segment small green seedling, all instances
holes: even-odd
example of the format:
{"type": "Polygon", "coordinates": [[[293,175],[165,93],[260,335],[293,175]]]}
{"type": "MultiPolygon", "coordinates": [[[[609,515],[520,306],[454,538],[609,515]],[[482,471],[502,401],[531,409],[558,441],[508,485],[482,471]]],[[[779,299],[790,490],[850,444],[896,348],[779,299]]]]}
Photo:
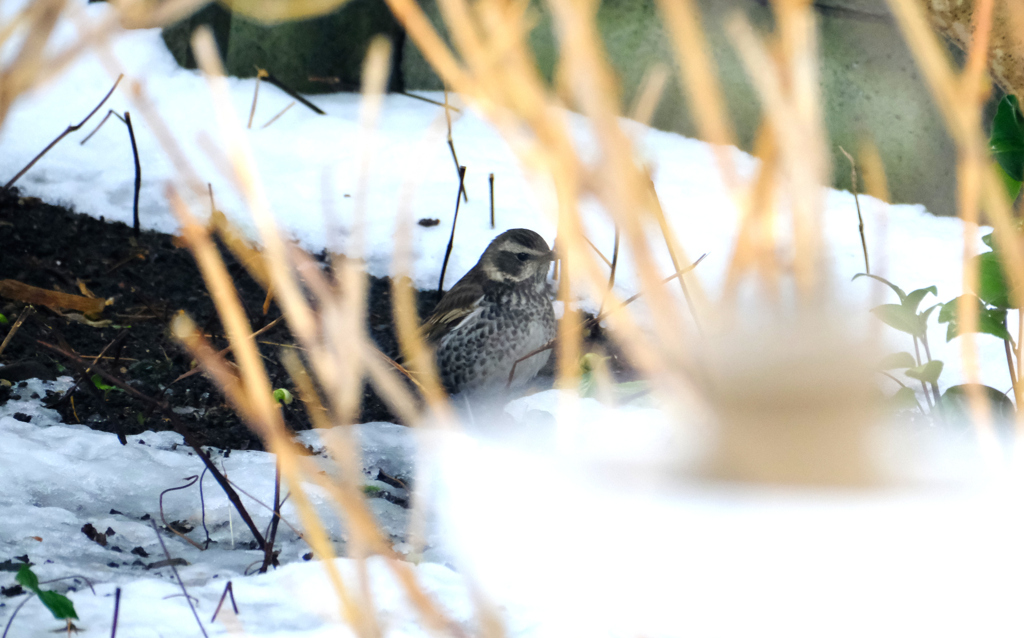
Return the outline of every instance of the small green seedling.
{"type": "MultiPolygon", "coordinates": [[[[961,313],[965,308],[976,316],[974,332],[995,336],[1004,342],[1010,380],[1016,399],[1022,398],[1022,390],[1013,361],[1015,357],[1019,359],[1021,355],[1020,347],[1009,331],[1007,323],[1007,312],[1016,307],[1011,297],[1011,287],[1007,278],[1003,259],[994,232],[982,237],[983,242],[992,249],[972,258],[978,273],[976,290],[946,302],[939,313],[938,322],[947,324],[947,342],[961,335],[966,331],[961,313]]],[[[981,385],[982,395],[989,398],[990,408],[996,411],[1005,410],[1005,406],[994,398],[1004,394],[999,390],[981,385]]]]}
{"type": "Polygon", "coordinates": [[[108,384],[104,381],[100,375],[95,374],[90,377],[91,382],[95,387],[103,392],[104,396],[104,400],[106,400],[110,392],[110,391],[123,392],[121,388],[108,384]]]}
{"type": "MultiPolygon", "coordinates": [[[[598,398],[599,394],[598,389],[597,371],[598,367],[607,365],[608,357],[591,352],[583,355],[580,360],[580,395],[585,398],[598,398]]],[[[634,399],[644,395],[650,390],[650,385],[645,381],[631,381],[622,383],[611,383],[613,398],[617,401],[634,399]]]]}
{"type": "Polygon", "coordinates": [[[2,313],[0,313],[0,325],[9,325],[10,322],[8,318],[2,313]]]}
{"type": "Polygon", "coordinates": [[[278,388],[273,391],[273,397],[278,404],[289,405],[293,402],[293,396],[291,392],[284,388],[278,388]]]}
{"type": "Polygon", "coordinates": [[[54,591],[40,589],[38,578],[27,564],[21,567],[15,576],[16,582],[37,595],[40,600],[51,612],[56,619],[68,621],[69,626],[71,621],[78,619],[72,602],[65,596],[54,591]]]}
{"type": "MultiPolygon", "coordinates": [[[[930,408],[940,400],[938,381],[944,362],[932,359],[927,336],[927,323],[933,311],[943,306],[940,302],[922,310],[917,309],[928,294],[937,295],[937,288],[933,286],[915,290],[909,293],[882,277],[861,272],[852,278],[868,277],[883,283],[895,292],[900,300],[900,304],[883,304],[872,309],[872,313],[883,322],[899,331],[909,334],[913,337],[914,353],[900,352],[887,356],[880,364],[880,371],[903,369],[906,376],[920,382],[927,402],[930,408]],[[920,356],[923,347],[925,359],[920,356]]],[[[895,406],[904,407],[917,404],[915,393],[892,376],[888,375],[902,385],[891,401],[895,406]]]]}

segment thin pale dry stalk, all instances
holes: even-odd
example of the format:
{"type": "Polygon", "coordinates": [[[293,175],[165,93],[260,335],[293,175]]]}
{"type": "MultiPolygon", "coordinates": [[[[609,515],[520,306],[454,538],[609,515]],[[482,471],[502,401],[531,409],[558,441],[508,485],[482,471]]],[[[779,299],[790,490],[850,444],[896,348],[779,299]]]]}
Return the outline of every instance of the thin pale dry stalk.
{"type": "Polygon", "coordinates": [[[630,118],[645,125],[650,125],[659,104],[670,75],[667,67],[663,64],[655,64],[650,67],[645,74],[632,107],[629,111],[630,118]]]}
{"type": "Polygon", "coordinates": [[[735,146],[735,135],[728,118],[728,112],[717,77],[715,65],[709,53],[711,49],[707,42],[700,24],[699,12],[692,0],[658,0],[658,7],[665,19],[676,55],[676,63],[682,71],[684,80],[681,85],[685,97],[693,110],[698,131],[701,138],[711,143],[726,183],[731,189],[737,187],[739,180],[732,159],[730,146],[735,146]]]}
{"type": "MultiPolygon", "coordinates": [[[[9,110],[18,97],[35,85],[49,61],[44,54],[51,35],[66,5],[66,0],[41,0],[28,5],[22,16],[11,22],[24,25],[26,32],[20,47],[0,73],[0,124],[4,121],[9,110]]],[[[5,34],[5,39],[11,35],[12,31],[5,34]]]]}
{"type": "Polygon", "coordinates": [[[293,333],[302,340],[311,340],[316,331],[316,320],[303,295],[287,256],[287,248],[277,229],[262,181],[258,179],[255,163],[241,124],[231,106],[222,64],[211,31],[206,27],[199,27],[193,35],[192,44],[197,62],[207,81],[211,92],[220,130],[227,140],[228,153],[237,184],[250,210],[264,248],[273,287],[293,333]]]}
{"type": "MultiPolygon", "coordinates": [[[[222,388],[232,391],[242,414],[248,417],[247,422],[257,433],[271,452],[277,456],[282,473],[289,485],[293,503],[298,511],[311,547],[322,558],[330,580],[339,598],[342,615],[361,637],[370,638],[377,635],[371,623],[345,586],[333,561],[334,553],[325,529],[303,490],[297,450],[287,435],[280,410],[273,400],[271,386],[255,343],[248,337],[251,333],[241,304],[222,259],[207,232],[195,219],[177,194],[169,187],[168,197],[182,227],[181,234],[196,260],[232,346],[241,376],[233,381],[222,379],[222,388]]],[[[189,350],[209,370],[225,375],[225,367],[201,347],[189,350]]],[[[194,325],[179,323],[176,335],[186,346],[198,344],[194,325]]]]}
{"type": "Polygon", "coordinates": [[[251,244],[245,237],[242,231],[228,219],[220,210],[214,209],[207,224],[216,234],[253,279],[266,291],[270,285],[270,277],[265,260],[260,250],[251,244]]]}
{"type": "MultiPolygon", "coordinates": [[[[668,361],[683,361],[687,349],[685,335],[677,308],[666,291],[658,285],[659,275],[655,267],[644,224],[650,219],[658,224],[673,262],[683,264],[686,258],[674,234],[664,221],[648,176],[636,161],[632,143],[619,124],[618,89],[595,27],[591,8],[560,0],[551,5],[556,29],[563,52],[562,62],[573,100],[591,124],[591,130],[600,148],[600,161],[593,167],[579,166],[581,162],[571,144],[550,148],[550,155],[559,159],[563,170],[551,172],[559,198],[559,240],[568,245],[569,266],[587,275],[588,285],[605,287],[593,280],[590,268],[580,269],[583,260],[592,261],[589,255],[575,249],[580,222],[576,201],[582,193],[580,179],[588,173],[587,184],[600,186],[594,192],[602,201],[615,222],[621,226],[649,305],[657,310],[650,315],[660,344],[668,361]]],[[[698,284],[689,293],[700,299],[704,297],[698,284]]],[[[685,283],[680,281],[684,295],[688,294],[685,283]]]]}
{"type": "MultiPolygon", "coordinates": [[[[589,117],[600,160],[589,166],[577,153],[565,107],[540,78],[525,37],[530,22],[520,4],[485,0],[470,7],[464,0],[447,0],[440,5],[463,64],[442,42],[418,7],[403,0],[389,0],[389,6],[446,83],[479,108],[502,134],[526,167],[547,179],[556,196],[549,209],[558,222],[558,250],[571,275],[572,285],[598,299],[607,293],[606,273],[588,251],[580,229],[579,198],[588,192],[596,195],[622,232],[648,303],[654,334],[639,330],[631,313],[617,313],[609,319],[612,334],[634,366],[675,400],[694,393],[681,387],[680,361],[684,361],[686,332],[679,329],[683,316],[676,300],[659,283],[664,274],[656,267],[647,233],[649,226],[658,223],[649,176],[636,160],[630,138],[621,128],[617,89],[593,23],[593,7],[562,2],[552,6],[562,57],[559,79],[573,105],[589,117]],[[665,374],[674,365],[676,373],[665,374]]],[[[578,343],[571,336],[572,326],[561,326],[560,354],[562,386],[578,373],[578,343]]],[[[668,233],[663,239],[678,263],[686,261],[677,241],[668,233]]]]}
{"type": "MultiPolygon", "coordinates": [[[[966,290],[976,290],[977,275],[972,262],[979,209],[985,209],[996,231],[996,239],[1010,279],[1010,298],[1016,307],[1020,307],[1024,293],[1024,248],[1015,239],[1016,233],[1007,196],[996,175],[994,167],[986,152],[986,144],[979,127],[983,77],[978,62],[989,35],[980,31],[991,28],[991,18],[984,15],[992,7],[980,6],[983,13],[976,16],[975,44],[969,54],[969,67],[963,76],[958,74],[930,27],[919,6],[909,0],[888,0],[891,9],[917,62],[923,73],[958,150],[959,203],[961,216],[964,220],[964,286],[966,290]],[[969,99],[962,99],[965,89],[969,99]]],[[[961,336],[965,371],[969,374],[968,397],[974,423],[984,446],[995,459],[998,455],[986,403],[977,382],[977,353],[973,339],[966,339],[961,336]]],[[[1018,432],[1024,432],[1024,417],[1018,409],[1018,432]]],[[[961,320],[974,314],[972,308],[961,320]]]]}
{"type": "MultiPolygon", "coordinates": [[[[890,196],[884,164],[876,145],[870,141],[866,141],[861,144],[858,153],[864,190],[866,194],[882,202],[890,202],[890,196]]],[[[888,251],[883,249],[879,251],[877,255],[875,272],[881,276],[886,276],[888,271],[888,251]]],[[[871,307],[881,305],[883,291],[882,287],[873,287],[871,307]]],[[[876,343],[881,329],[880,322],[872,322],[873,337],[876,343]]],[[[878,216],[879,230],[884,232],[887,226],[886,217],[878,216]]],[[[886,244],[884,240],[879,243],[883,248],[886,244]]]]}
{"type": "Polygon", "coordinates": [[[817,52],[813,11],[807,3],[775,3],[778,35],[775,48],[777,55],[772,55],[743,16],[737,15],[727,25],[728,31],[763,105],[766,119],[774,129],[779,152],[779,163],[790,205],[793,233],[793,272],[798,288],[805,297],[817,295],[821,281],[821,217],[824,210],[824,185],[830,170],[818,101],[817,52]]]}
{"type": "Polygon", "coordinates": [[[751,270],[760,274],[770,297],[777,295],[781,273],[781,266],[778,262],[776,229],[779,151],[775,139],[776,131],[766,123],[762,123],[755,143],[754,154],[761,162],[748,187],[742,189],[743,199],[739,208],[741,214],[737,233],[721,298],[731,305],[735,303],[739,285],[744,275],[751,270]]]}
{"type": "MultiPolygon", "coordinates": [[[[415,606],[427,622],[428,626],[437,630],[454,626],[434,604],[421,588],[413,572],[397,558],[379,529],[373,515],[366,506],[365,500],[356,496],[343,480],[341,487],[317,472],[321,486],[342,506],[354,536],[371,551],[384,555],[389,567],[415,606]]],[[[313,381],[295,352],[282,352],[282,361],[293,381],[315,427],[326,432],[333,424],[328,410],[321,402],[313,381]]],[[[353,443],[351,437],[337,437],[338,430],[334,429],[329,435],[323,437],[323,441],[332,457],[340,463],[354,456],[353,443]]]]}

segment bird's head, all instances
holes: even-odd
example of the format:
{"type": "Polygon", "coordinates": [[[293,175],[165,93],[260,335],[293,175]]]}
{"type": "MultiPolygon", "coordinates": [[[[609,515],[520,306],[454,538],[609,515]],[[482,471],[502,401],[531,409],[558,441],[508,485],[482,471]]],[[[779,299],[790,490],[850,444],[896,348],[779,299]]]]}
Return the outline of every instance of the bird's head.
{"type": "Polygon", "coordinates": [[[492,241],[481,257],[479,266],[486,278],[491,281],[513,285],[528,281],[541,283],[545,281],[550,264],[555,255],[543,238],[535,232],[527,229],[512,229],[501,234],[492,241]]]}

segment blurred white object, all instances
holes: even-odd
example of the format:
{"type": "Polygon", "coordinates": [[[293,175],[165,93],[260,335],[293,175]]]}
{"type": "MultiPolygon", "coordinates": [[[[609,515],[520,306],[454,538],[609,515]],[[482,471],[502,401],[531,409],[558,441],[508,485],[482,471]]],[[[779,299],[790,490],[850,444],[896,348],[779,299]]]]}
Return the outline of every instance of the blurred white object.
{"type": "MultiPolygon", "coordinates": [[[[931,468],[929,485],[920,485],[930,460],[880,450],[880,458],[919,464],[903,474],[918,477],[917,487],[862,489],[788,488],[703,480],[664,463],[666,453],[676,453],[655,410],[601,408],[601,421],[577,429],[580,454],[560,449],[554,440],[529,444],[444,433],[431,458],[443,534],[460,562],[457,567],[476,579],[494,602],[512,608],[510,635],[685,636],[1019,636],[1024,629],[1019,603],[1024,598],[1023,501],[1020,490],[1003,487],[1011,481],[983,477],[964,483],[962,466],[953,482],[943,468],[931,468]],[[643,481],[629,480],[646,443],[661,479],[642,473],[643,481]],[[617,423],[614,434],[603,424],[617,423]]],[[[552,391],[513,403],[507,412],[526,421],[553,410],[552,391]]],[[[888,437],[890,448],[907,442],[898,437],[888,437]]]]}

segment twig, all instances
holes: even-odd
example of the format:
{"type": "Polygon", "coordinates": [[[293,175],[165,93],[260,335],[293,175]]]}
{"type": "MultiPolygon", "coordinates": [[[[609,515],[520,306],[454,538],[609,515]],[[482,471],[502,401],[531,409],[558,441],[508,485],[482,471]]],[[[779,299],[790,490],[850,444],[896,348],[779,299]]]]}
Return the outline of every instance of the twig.
{"type": "Polygon", "coordinates": [[[296,101],[292,101],[282,110],[265,123],[260,130],[265,129],[282,116],[293,106],[296,104],[296,101]]]}
{"type": "Polygon", "coordinates": [[[56,138],[22,169],[8,182],[5,184],[5,188],[9,188],[37,162],[53,147],[65,137],[69,134],[81,128],[103,105],[107,101],[114,91],[123,77],[121,73],[109,91],[90,113],[77,125],[70,125],[56,138]]]}
{"type": "Polygon", "coordinates": [[[111,632],[111,638],[116,638],[117,629],[119,614],[119,609],[121,593],[121,587],[116,587],[115,592],[114,613],[111,632]]]}
{"type": "Polygon", "coordinates": [[[490,223],[491,229],[495,229],[495,208],[494,185],[494,173],[490,173],[489,176],[490,200],[490,223]]]}
{"type": "Polygon", "coordinates": [[[155,521],[151,519],[150,522],[152,526],[170,567],[175,576],[190,607],[204,637],[208,638],[208,635],[201,621],[184,584],[180,577],[157,527],[155,521]]]}
{"type": "MultiPolygon", "coordinates": [[[[269,512],[273,515],[274,510],[271,506],[264,503],[256,498],[250,493],[242,488],[232,481],[229,481],[235,490],[251,499],[255,503],[269,512]]],[[[302,532],[286,519],[281,516],[277,517],[286,524],[299,539],[306,540],[302,532]]],[[[282,505],[287,501],[290,495],[282,499],[282,505]]]]}
{"type": "MultiPolygon", "coordinates": [[[[640,292],[623,301],[618,307],[609,310],[593,318],[589,323],[598,323],[614,312],[619,310],[632,303],[642,296],[644,292],[640,292]]],[[[689,266],[663,279],[660,283],[667,283],[695,269],[699,263],[705,259],[708,253],[705,253],[689,266]]]]}
{"type": "Polygon", "coordinates": [[[10,617],[3,633],[0,638],[6,638],[10,627],[15,617],[24,605],[35,597],[31,592],[28,592],[26,598],[15,608],[10,617]]]}
{"type": "MultiPolygon", "coordinates": [[[[259,335],[268,331],[285,319],[283,315],[282,315],[261,328],[253,332],[251,336],[254,338],[259,335]]],[[[196,367],[180,375],[171,382],[171,385],[197,374],[202,371],[202,367],[196,367]]],[[[217,353],[220,357],[231,351],[232,347],[229,345],[217,353]]],[[[206,329],[202,333],[207,334],[206,329]]]]}
{"type": "Polygon", "coordinates": [[[39,585],[41,585],[72,579],[80,579],[85,582],[95,596],[96,592],[93,584],[90,579],[83,575],[79,574],[72,574],[65,576],[38,582],[39,585]]]}
{"type": "MultiPolygon", "coordinates": [[[[133,397],[161,410],[170,422],[174,431],[182,435],[186,444],[190,446],[214,477],[238,512],[257,542],[259,549],[264,546],[265,540],[242,503],[236,491],[204,451],[195,437],[169,405],[146,395],[114,375],[97,366],[96,373],[109,383],[120,388],[133,397]]],[[[53,344],[37,339],[38,344],[63,356],[72,362],[84,365],[84,361],[76,354],[53,344]]]]}
{"type": "Polygon", "coordinates": [[[311,110],[320,115],[325,115],[324,111],[300,95],[295,91],[286,85],[271,74],[267,72],[265,79],[267,82],[277,87],[311,110]]]}
{"type": "Polygon", "coordinates": [[[133,208],[133,233],[135,238],[139,238],[140,230],[139,207],[139,201],[141,185],[141,166],[134,131],[129,113],[127,110],[124,114],[124,121],[127,126],[133,151],[135,174],[133,208]]]}
{"type": "Polygon", "coordinates": [[[460,194],[464,201],[468,203],[468,195],[462,183],[463,175],[465,168],[459,164],[450,130],[449,131],[449,135],[447,142],[456,167],[460,177],[460,194]]]}
{"type": "Polygon", "coordinates": [[[159,496],[159,511],[161,520],[164,526],[170,531],[183,539],[201,551],[205,549],[194,541],[170,526],[166,520],[163,509],[163,497],[167,492],[181,490],[189,487],[195,484],[199,478],[197,474],[184,479],[187,483],[179,487],[169,488],[162,491],[159,496]]]}
{"type": "MultiPolygon", "coordinates": [[[[78,357],[70,360],[72,366],[75,370],[79,377],[75,384],[62,397],[59,401],[70,400],[74,412],[73,395],[78,388],[83,386],[96,397],[102,409],[107,410],[106,398],[90,377],[90,373],[97,364],[102,356],[112,347],[127,337],[128,332],[127,329],[121,331],[115,339],[106,346],[92,363],[86,366],[84,360],[78,357]]],[[[112,420],[118,426],[116,435],[121,445],[127,445],[127,439],[122,425],[116,420],[112,420]]],[[[71,349],[62,335],[55,328],[51,328],[51,333],[54,333],[66,352],[71,352],[71,349]]],[[[79,417],[75,411],[76,420],[79,417]]]]}
{"type": "MultiPolygon", "coordinates": [[[[452,123],[450,113],[449,93],[447,87],[447,83],[444,86],[444,101],[443,105],[447,127],[447,141],[454,163],[455,168],[460,175],[460,183],[462,180],[462,167],[458,160],[453,140],[452,131],[452,123]]],[[[464,200],[468,203],[468,193],[464,190],[464,186],[460,185],[460,192],[464,200]]]]}
{"type": "Polygon", "coordinates": [[[247,126],[247,129],[251,129],[257,104],[259,89],[262,77],[266,74],[266,70],[256,67],[257,71],[256,80],[253,99],[247,126]]]}
{"type": "Polygon", "coordinates": [[[201,505],[201,522],[206,538],[204,542],[204,549],[208,549],[209,545],[212,541],[206,524],[205,515],[205,500],[203,486],[203,480],[209,469],[205,466],[204,469],[199,478],[199,489],[201,505]]]}
{"type": "Polygon", "coordinates": [[[584,235],[581,235],[587,243],[594,251],[607,266],[611,267],[612,263],[600,250],[591,240],[584,235]]]}
{"type": "Polygon", "coordinates": [[[103,126],[109,118],[112,115],[123,122],[124,121],[121,115],[116,112],[112,109],[108,109],[108,111],[101,121],[79,144],[83,147],[103,126]]]}
{"type": "Polygon", "coordinates": [[[598,316],[601,315],[608,296],[614,288],[619,254],[620,238],[620,229],[616,223],[614,238],[612,260],[610,266],[610,271],[608,287],[605,295],[602,299],[601,306],[599,307],[598,316]]]}
{"type": "Polygon", "coordinates": [[[276,557],[273,551],[279,524],[281,503],[280,496],[281,479],[280,466],[279,460],[276,464],[275,473],[274,508],[270,529],[264,549],[264,558],[259,573],[266,573],[270,566],[277,564],[276,557]]]}
{"type": "Polygon", "coordinates": [[[1004,340],[1005,353],[1009,371],[1012,386],[1011,389],[1015,388],[1017,384],[1017,380],[1011,351],[1011,347],[1008,341],[1004,340]]]}
{"type": "MultiPolygon", "coordinates": [[[[439,106],[445,107],[446,105],[433,99],[403,91],[398,91],[399,94],[439,106]]],[[[456,112],[461,113],[460,109],[449,104],[446,108],[456,112]]]]}
{"type": "Polygon", "coordinates": [[[233,595],[233,590],[232,581],[229,580],[226,585],[215,611],[211,619],[211,623],[215,622],[217,616],[221,608],[226,597],[230,595],[230,599],[233,610],[236,616],[239,614],[236,602],[233,595]]]}
{"type": "Polygon", "coordinates": [[[459,191],[456,202],[454,217],[449,240],[446,250],[439,281],[438,292],[439,294],[443,292],[443,287],[446,270],[450,255],[453,249],[454,237],[461,200],[460,196],[464,194],[464,181],[467,167],[459,166],[459,191]]]}
{"type": "Polygon", "coordinates": [[[839,149],[849,161],[851,166],[851,187],[855,200],[858,218],[860,239],[861,239],[865,265],[865,273],[871,274],[869,263],[868,249],[866,243],[864,223],[859,202],[858,190],[859,192],[856,167],[854,159],[841,145],[839,149]]]}
{"type": "MultiPolygon", "coordinates": [[[[141,185],[141,166],[133,127],[129,113],[125,112],[123,117],[112,109],[110,109],[101,121],[79,144],[83,145],[99,131],[112,114],[127,126],[132,146],[134,160],[135,176],[133,208],[133,234],[137,239],[140,233],[139,212],[139,200],[141,185]]],[[[129,260],[134,258],[134,256],[127,259],[129,260]]]]}
{"type": "Polygon", "coordinates": [[[17,333],[21,326],[34,309],[31,305],[27,305],[22,311],[17,319],[8,332],[0,346],[0,354],[2,354],[15,334],[17,333]]]}

